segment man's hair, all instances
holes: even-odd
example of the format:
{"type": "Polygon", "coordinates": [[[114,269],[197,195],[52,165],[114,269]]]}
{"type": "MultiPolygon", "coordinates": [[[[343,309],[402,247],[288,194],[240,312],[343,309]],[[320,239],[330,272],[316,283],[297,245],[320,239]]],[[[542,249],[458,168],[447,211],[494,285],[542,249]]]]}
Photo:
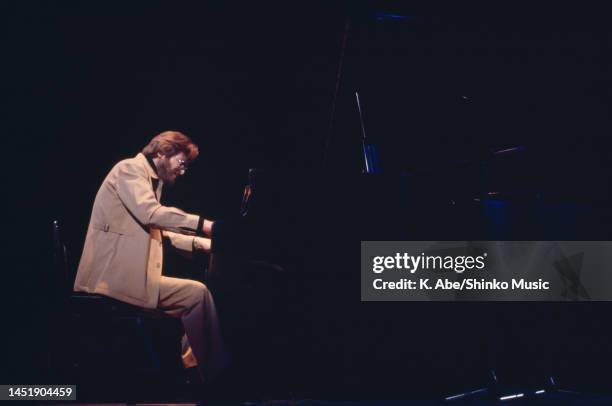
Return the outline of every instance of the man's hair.
{"type": "Polygon", "coordinates": [[[145,156],[153,158],[159,153],[160,153],[168,157],[175,155],[181,152],[185,154],[188,162],[193,162],[199,154],[199,150],[198,148],[187,135],[177,131],[165,131],[152,138],[148,145],[143,148],[142,152],[145,156]]]}

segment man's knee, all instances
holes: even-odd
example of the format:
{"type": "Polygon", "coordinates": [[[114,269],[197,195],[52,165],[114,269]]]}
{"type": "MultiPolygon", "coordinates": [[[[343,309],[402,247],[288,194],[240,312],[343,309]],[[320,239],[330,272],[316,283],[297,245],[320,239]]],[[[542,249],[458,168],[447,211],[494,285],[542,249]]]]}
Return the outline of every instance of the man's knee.
{"type": "Polygon", "coordinates": [[[201,303],[210,300],[211,295],[206,285],[200,282],[196,281],[192,281],[190,284],[190,291],[189,295],[192,306],[196,306],[201,303]]]}
{"type": "Polygon", "coordinates": [[[181,317],[185,314],[204,302],[205,306],[207,301],[212,300],[212,297],[206,285],[198,281],[188,279],[170,278],[162,277],[160,284],[160,297],[158,307],[167,314],[172,316],[181,317]]]}

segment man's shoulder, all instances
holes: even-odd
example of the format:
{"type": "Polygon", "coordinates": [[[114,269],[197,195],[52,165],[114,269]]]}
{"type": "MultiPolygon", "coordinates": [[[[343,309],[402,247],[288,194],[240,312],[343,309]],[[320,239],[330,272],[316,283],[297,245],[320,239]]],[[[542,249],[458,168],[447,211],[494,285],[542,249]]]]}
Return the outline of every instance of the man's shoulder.
{"type": "Polygon", "coordinates": [[[134,172],[142,174],[146,174],[146,169],[145,167],[146,159],[143,159],[140,154],[133,157],[121,160],[114,165],[112,172],[130,172],[130,173],[134,172]]]}

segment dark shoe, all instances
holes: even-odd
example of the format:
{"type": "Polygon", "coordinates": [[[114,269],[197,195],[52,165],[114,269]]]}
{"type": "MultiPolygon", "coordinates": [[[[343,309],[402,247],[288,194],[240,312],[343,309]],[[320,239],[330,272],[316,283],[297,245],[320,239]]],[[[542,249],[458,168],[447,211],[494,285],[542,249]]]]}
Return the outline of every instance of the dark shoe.
{"type": "Polygon", "coordinates": [[[199,367],[191,367],[184,370],[185,376],[185,383],[188,384],[195,384],[200,385],[204,383],[204,381],[198,368],[199,367]]]}

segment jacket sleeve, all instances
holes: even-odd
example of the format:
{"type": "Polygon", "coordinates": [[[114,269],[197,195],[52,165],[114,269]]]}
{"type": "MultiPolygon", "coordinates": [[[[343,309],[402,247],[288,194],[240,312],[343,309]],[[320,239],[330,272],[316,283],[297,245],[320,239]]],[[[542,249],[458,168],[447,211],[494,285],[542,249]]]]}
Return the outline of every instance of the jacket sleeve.
{"type": "Polygon", "coordinates": [[[163,237],[167,238],[172,246],[177,249],[183,251],[189,252],[189,253],[193,252],[193,246],[194,242],[193,241],[195,237],[164,230],[162,233],[163,237]]]}
{"type": "Polygon", "coordinates": [[[156,198],[146,172],[142,166],[134,162],[124,161],[115,166],[116,173],[114,185],[118,196],[129,212],[142,224],[146,226],[153,226],[162,229],[167,229],[183,233],[195,233],[199,222],[199,215],[189,214],[177,208],[164,206],[160,204],[156,198]]]}

